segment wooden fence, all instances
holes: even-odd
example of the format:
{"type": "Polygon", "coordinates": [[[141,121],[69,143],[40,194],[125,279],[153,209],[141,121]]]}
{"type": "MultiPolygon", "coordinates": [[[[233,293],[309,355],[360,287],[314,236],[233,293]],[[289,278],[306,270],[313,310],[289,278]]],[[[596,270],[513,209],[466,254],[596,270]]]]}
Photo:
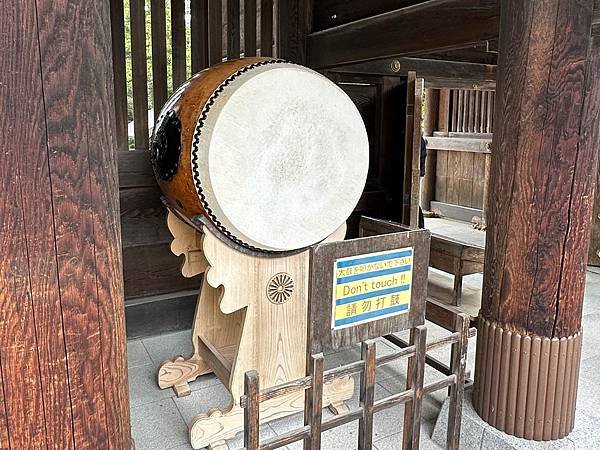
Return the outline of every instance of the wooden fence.
{"type": "Polygon", "coordinates": [[[468,315],[456,315],[455,330],[451,335],[426,343],[426,327],[420,325],[411,330],[413,344],[390,354],[376,358],[374,340],[362,342],[361,360],[325,371],[323,367],[323,353],[312,355],[309,365],[309,373],[306,377],[260,391],[259,373],[255,371],[247,371],[245,381],[245,394],[239,402],[244,409],[244,446],[246,450],[272,450],[305,439],[305,448],[316,450],[321,449],[321,433],[353,421],[359,420],[358,449],[372,449],[374,413],[405,403],[405,413],[402,448],[407,449],[418,449],[420,440],[421,408],[423,395],[450,387],[450,403],[447,436],[447,448],[451,450],[459,449],[466,366],[466,355],[470,330],[468,315]],[[304,426],[269,439],[261,444],[259,440],[260,414],[260,402],[305,390],[304,426]],[[322,418],[322,402],[323,384],[339,377],[352,375],[360,373],[360,390],[359,407],[324,420],[322,418]],[[375,374],[376,368],[409,357],[406,390],[376,401],[374,397],[375,374]],[[452,373],[424,386],[425,352],[452,344],[452,373]]]}
{"type": "Polygon", "coordinates": [[[181,276],[177,259],[169,250],[171,237],[166,226],[166,212],[160,201],[161,194],[153,176],[148,153],[150,132],[153,125],[148,118],[148,111],[153,106],[156,117],[170,94],[190,75],[225,59],[257,55],[270,56],[275,54],[275,34],[277,0],[111,0],[111,17],[116,118],[125,293],[126,299],[176,293],[198,289],[198,279],[186,279],[181,276]],[[128,123],[133,119],[134,126],[133,147],[128,138],[128,123]],[[133,98],[129,100],[132,110],[128,111],[128,83],[132,86],[133,98]],[[147,37],[147,15],[150,16],[150,37],[147,37]],[[131,77],[127,76],[126,66],[131,63],[131,77]],[[147,60],[151,55],[151,65],[147,60]]]}

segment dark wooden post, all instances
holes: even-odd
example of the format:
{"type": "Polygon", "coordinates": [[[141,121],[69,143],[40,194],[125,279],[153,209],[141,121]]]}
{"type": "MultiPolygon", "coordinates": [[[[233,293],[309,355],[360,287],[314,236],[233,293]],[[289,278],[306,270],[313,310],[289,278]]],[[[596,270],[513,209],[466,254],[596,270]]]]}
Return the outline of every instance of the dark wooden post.
{"type": "Polygon", "coordinates": [[[126,354],[116,152],[117,148],[113,86],[109,0],[82,2],[75,0],[8,0],[0,17],[0,28],[3,39],[0,48],[0,175],[0,336],[1,394],[0,447],[8,449],[131,449],[126,354]]]}
{"type": "Polygon", "coordinates": [[[566,435],[573,429],[581,344],[581,320],[597,149],[599,144],[600,79],[598,46],[591,38],[592,1],[501,0],[498,78],[489,201],[486,255],[482,305],[479,318],[474,401],[476,410],[484,420],[506,433],[537,440],[557,439],[566,435]]]}
{"type": "MultiPolygon", "coordinates": [[[[425,173],[421,183],[421,192],[420,205],[424,213],[431,211],[431,202],[435,196],[435,179],[436,157],[436,151],[427,149],[427,154],[425,162],[425,173]]],[[[425,106],[423,126],[423,133],[424,137],[433,136],[433,132],[437,131],[438,121],[438,105],[443,108],[445,105],[440,101],[447,97],[442,95],[439,89],[425,89],[425,106]]],[[[445,93],[449,92],[446,88],[445,93]]]]}

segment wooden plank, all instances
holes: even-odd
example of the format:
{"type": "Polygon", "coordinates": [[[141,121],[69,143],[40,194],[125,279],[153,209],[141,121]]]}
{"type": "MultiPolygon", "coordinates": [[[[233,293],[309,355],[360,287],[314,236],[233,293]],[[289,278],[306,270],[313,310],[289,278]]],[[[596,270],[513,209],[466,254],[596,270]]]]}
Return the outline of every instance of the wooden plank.
{"type": "Polygon", "coordinates": [[[261,0],[260,21],[260,37],[261,45],[260,43],[261,56],[273,56],[273,0],[261,0]]]}
{"type": "Polygon", "coordinates": [[[152,67],[153,99],[153,105],[156,119],[159,113],[167,99],[167,60],[166,37],[166,23],[165,0],[151,0],[151,29],[152,51],[152,67]]]}
{"type": "Polygon", "coordinates": [[[123,249],[123,268],[125,292],[126,299],[136,298],[146,296],[164,294],[173,292],[197,289],[199,283],[197,278],[184,278],[181,274],[180,268],[184,258],[177,257],[172,254],[168,244],[153,245],[137,246],[123,249]]]}
{"type": "Polygon", "coordinates": [[[495,38],[498,33],[498,5],[484,2],[475,5],[469,0],[432,0],[423,3],[325,30],[312,33],[308,36],[308,45],[309,63],[311,67],[321,68],[372,59],[413,54],[429,51],[440,48],[448,48],[495,38]]]}
{"type": "Polygon", "coordinates": [[[257,40],[257,5],[256,0],[244,0],[244,57],[256,56],[257,40]]]}
{"type": "Polygon", "coordinates": [[[145,187],[157,186],[152,168],[148,151],[142,150],[128,150],[130,151],[117,152],[117,156],[119,173],[119,188],[145,187]]]}
{"type": "Polygon", "coordinates": [[[485,169],[485,161],[486,155],[473,154],[473,175],[472,202],[471,206],[474,208],[483,209],[483,204],[485,169]]]}
{"type": "Polygon", "coordinates": [[[311,379],[311,383],[310,388],[306,391],[304,413],[304,419],[305,426],[310,426],[310,438],[304,441],[304,450],[320,450],[321,446],[322,403],[324,381],[323,376],[324,359],[322,353],[309,357],[309,372],[311,379]]]}
{"type": "Polygon", "coordinates": [[[418,326],[412,330],[414,333],[415,357],[411,358],[413,361],[413,366],[410,372],[409,387],[413,392],[413,397],[412,402],[406,404],[405,409],[405,425],[404,438],[403,442],[408,443],[404,448],[419,449],[421,422],[421,418],[423,398],[423,387],[425,363],[427,327],[423,326],[418,326]],[[410,413],[410,418],[407,422],[407,417],[410,413]]]}
{"type": "Polygon", "coordinates": [[[308,0],[278,0],[277,5],[277,56],[284,59],[300,64],[307,65],[307,60],[306,36],[312,29],[312,13],[311,8],[315,2],[308,0]]]}
{"type": "Polygon", "coordinates": [[[486,131],[488,133],[492,133],[493,131],[494,102],[495,93],[492,91],[487,91],[487,97],[486,131]]]}
{"type": "MultiPolygon", "coordinates": [[[[172,84],[171,88],[173,93],[187,78],[186,69],[186,58],[187,48],[186,44],[185,15],[185,0],[171,0],[171,43],[172,65],[172,84]]],[[[191,8],[192,8],[191,17],[191,22],[194,23],[196,12],[196,2],[193,2],[191,8]]],[[[192,34],[198,33],[194,28],[192,34]]]]}
{"type": "Polygon", "coordinates": [[[447,450],[459,450],[460,446],[461,421],[462,417],[462,406],[464,398],[464,392],[467,354],[470,320],[466,314],[461,314],[456,317],[454,331],[461,333],[459,342],[452,345],[452,356],[451,367],[456,378],[454,383],[450,386],[450,399],[447,435],[447,450]]]}
{"type": "Polygon", "coordinates": [[[415,72],[409,72],[406,84],[406,104],[405,127],[405,142],[403,156],[403,179],[402,202],[402,222],[408,226],[410,223],[410,199],[412,180],[412,164],[413,150],[415,102],[416,80],[416,76],[415,72]]]}
{"type": "Polygon", "coordinates": [[[438,89],[445,88],[483,91],[497,88],[496,87],[496,81],[479,81],[467,79],[434,77],[430,77],[425,80],[425,85],[427,88],[438,89]]]}
{"type": "Polygon", "coordinates": [[[471,63],[482,64],[497,65],[497,52],[489,52],[487,43],[495,41],[487,41],[475,44],[470,44],[461,48],[455,48],[447,50],[439,50],[418,55],[430,59],[436,59],[448,61],[454,61],[471,63]]]}
{"type": "Polygon", "coordinates": [[[475,90],[468,90],[468,118],[468,132],[473,133],[475,132],[475,90]]]}
{"type": "Polygon", "coordinates": [[[424,0],[370,0],[366,2],[362,0],[346,0],[342,2],[334,0],[320,0],[315,2],[314,11],[314,27],[316,31],[334,27],[354,21],[413,5],[424,0]]]}
{"type": "Polygon", "coordinates": [[[460,180],[459,182],[461,163],[460,165],[461,153],[457,152],[448,152],[448,163],[447,186],[447,195],[446,202],[453,204],[459,204],[459,192],[460,180]]]}
{"type": "Polygon", "coordinates": [[[144,245],[169,244],[172,240],[172,236],[167,227],[166,220],[166,210],[161,201],[161,190],[156,186],[148,187],[125,189],[120,190],[119,194],[120,198],[120,211],[122,235],[122,244],[123,248],[144,245]]]}
{"type": "MultiPolygon", "coordinates": [[[[338,72],[371,74],[385,76],[394,76],[405,75],[410,71],[416,71],[418,76],[424,78],[426,84],[441,83],[447,80],[458,80],[465,85],[482,85],[496,82],[496,66],[484,64],[465,63],[439,60],[434,60],[418,57],[396,57],[379,59],[334,67],[330,70],[338,72]]],[[[457,81],[449,83],[459,83],[457,81]]]]}
{"type": "MultiPolygon", "coordinates": [[[[424,171],[425,173],[421,183],[421,188],[420,204],[423,211],[430,211],[430,203],[435,197],[435,184],[436,152],[427,148],[424,171]]],[[[438,107],[442,102],[440,99],[440,91],[436,90],[426,90],[425,95],[425,102],[423,126],[423,134],[430,137],[437,126],[439,116],[444,116],[438,113],[438,107]]],[[[441,104],[442,108],[445,108],[447,114],[447,105],[441,104]]],[[[441,120],[447,120],[447,115],[441,120]]],[[[446,100],[448,95],[442,96],[446,100]]]]}
{"type": "Polygon", "coordinates": [[[114,83],[114,94],[115,112],[116,132],[117,150],[128,150],[128,134],[127,95],[125,55],[125,42],[124,13],[123,0],[110,0],[110,7],[111,15],[110,19],[111,27],[112,49],[112,56],[114,83]]]}
{"type": "MultiPolygon", "coordinates": [[[[0,200],[3,222],[0,232],[0,354],[1,374],[3,391],[2,420],[0,424],[0,441],[3,448],[10,449],[48,448],[49,442],[74,449],[70,417],[68,384],[60,380],[53,386],[57,392],[57,399],[46,410],[44,406],[40,365],[47,374],[51,362],[39,359],[50,352],[39,353],[36,343],[35,305],[49,313],[47,319],[42,318],[41,331],[50,332],[47,342],[58,356],[60,347],[53,348],[63,331],[47,329],[48,321],[55,318],[52,312],[59,303],[56,265],[50,262],[56,255],[54,247],[47,162],[46,133],[36,18],[35,2],[13,0],[2,6],[7,8],[0,20],[1,31],[8,37],[0,50],[0,125],[3,131],[0,135],[0,186],[3,195],[0,200]],[[39,239],[32,256],[43,259],[33,261],[34,267],[28,268],[26,219],[32,219],[32,238],[39,239]],[[46,429],[45,413],[66,414],[65,430],[61,431],[48,416],[50,429],[46,429]],[[15,124],[31,124],[31,126],[15,126],[15,124]],[[35,230],[35,225],[47,227],[35,230]],[[32,205],[33,198],[40,202],[32,205]],[[40,284],[44,276],[48,279],[40,284]],[[37,193],[34,189],[39,184],[37,193]],[[47,255],[39,254],[48,251],[47,255]]],[[[66,375],[63,343],[63,359],[57,359],[56,375],[66,375]]]]}
{"type": "Polygon", "coordinates": [[[481,125],[481,93],[480,91],[476,91],[474,92],[475,96],[474,107],[475,108],[474,113],[474,125],[473,132],[476,133],[482,132],[481,125]]]}
{"type": "Polygon", "coordinates": [[[490,91],[482,91],[481,94],[481,107],[480,111],[481,123],[481,127],[479,131],[481,133],[487,133],[487,112],[488,92],[490,91]]]}
{"type": "Polygon", "coordinates": [[[459,89],[461,90],[458,90],[458,98],[457,115],[458,113],[457,122],[457,126],[455,131],[462,132],[464,131],[464,96],[465,92],[463,89],[459,89]]]}
{"type": "Polygon", "coordinates": [[[447,188],[448,166],[448,151],[436,151],[436,168],[435,191],[435,200],[442,202],[447,202],[447,188]]]}
{"type": "Polygon", "coordinates": [[[418,228],[419,224],[419,214],[420,192],[421,188],[420,183],[420,159],[421,137],[421,124],[422,96],[424,91],[423,78],[416,79],[415,88],[414,117],[412,145],[412,163],[411,178],[410,201],[410,221],[412,228],[418,228]]]}
{"type": "MultiPolygon", "coordinates": [[[[209,36],[209,32],[213,32],[209,28],[209,0],[193,0],[191,3],[191,21],[190,25],[191,29],[191,64],[192,74],[199,72],[209,66],[209,47],[211,38],[219,39],[219,42],[222,38],[220,26],[221,8],[220,0],[218,5],[214,6],[218,8],[219,14],[219,31],[218,36],[209,36]]],[[[219,49],[222,47],[219,43],[219,49]]]]}
{"type": "Polygon", "coordinates": [[[250,450],[259,450],[259,443],[260,411],[258,398],[260,390],[259,374],[254,370],[245,373],[244,384],[244,393],[248,400],[246,407],[244,410],[244,448],[250,450]]]}
{"type": "Polygon", "coordinates": [[[452,89],[452,118],[451,125],[448,131],[458,131],[458,97],[459,93],[457,89],[452,89]]]}
{"type": "Polygon", "coordinates": [[[134,121],[134,135],[135,147],[139,149],[149,149],[148,114],[147,70],[145,18],[144,0],[130,0],[131,53],[132,61],[132,75],[133,97],[134,121]]]}
{"type": "MultiPolygon", "coordinates": [[[[439,95],[437,125],[437,130],[441,133],[448,133],[450,129],[450,89],[444,88],[439,90],[439,95]]],[[[433,135],[433,133],[429,133],[428,135],[433,135]]]]}
{"type": "Polygon", "coordinates": [[[240,0],[227,0],[227,59],[235,59],[240,57],[240,0]]]}
{"type": "Polygon", "coordinates": [[[222,61],[223,56],[222,39],[222,0],[208,0],[208,60],[209,66],[213,65],[222,61]]]}
{"type": "Polygon", "coordinates": [[[473,186],[473,161],[474,153],[462,152],[460,154],[460,161],[459,184],[458,188],[459,194],[459,205],[470,207],[472,206],[473,186]]]}
{"type": "Polygon", "coordinates": [[[372,448],[373,434],[373,414],[376,367],[376,342],[372,340],[361,343],[361,358],[365,365],[360,378],[360,392],[359,405],[363,410],[363,416],[359,421],[358,450],[369,450],[372,448]]]}
{"type": "Polygon", "coordinates": [[[465,137],[443,137],[433,136],[427,138],[428,148],[439,150],[445,150],[453,152],[491,153],[490,151],[491,139],[485,139],[465,137]]]}

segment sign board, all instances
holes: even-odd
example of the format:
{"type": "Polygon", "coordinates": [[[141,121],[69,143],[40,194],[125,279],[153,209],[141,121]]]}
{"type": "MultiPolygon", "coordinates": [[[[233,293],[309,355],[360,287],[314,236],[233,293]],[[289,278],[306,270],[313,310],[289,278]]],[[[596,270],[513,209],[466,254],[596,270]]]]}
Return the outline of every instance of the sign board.
{"type": "Polygon", "coordinates": [[[332,329],[338,329],[372,321],[408,312],[410,307],[413,260],[413,247],[371,253],[336,259],[333,266],[334,274],[333,278],[332,329]]]}
{"type": "Polygon", "coordinates": [[[424,323],[429,255],[430,232],[426,230],[415,230],[405,231],[398,226],[399,232],[344,241],[323,243],[312,246],[310,251],[309,320],[309,347],[311,354],[347,346],[358,342],[415,327],[424,323]]]}

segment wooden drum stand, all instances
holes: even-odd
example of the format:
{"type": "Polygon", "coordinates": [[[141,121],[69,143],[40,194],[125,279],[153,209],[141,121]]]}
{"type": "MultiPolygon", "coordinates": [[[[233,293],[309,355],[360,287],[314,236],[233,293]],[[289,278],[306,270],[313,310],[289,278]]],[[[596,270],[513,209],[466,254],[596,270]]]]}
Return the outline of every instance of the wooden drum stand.
{"type": "MultiPolygon", "coordinates": [[[[243,430],[243,410],[239,405],[240,398],[244,393],[244,373],[254,368],[261,374],[261,387],[266,388],[304,377],[306,373],[307,318],[308,312],[309,250],[281,257],[250,251],[226,239],[207,222],[202,221],[202,233],[174,213],[169,211],[168,226],[174,238],[170,247],[174,254],[186,256],[181,273],[187,277],[204,273],[195,313],[192,333],[193,353],[187,358],[179,356],[162,364],[159,369],[158,384],[161,389],[173,387],[178,397],[190,394],[189,383],[201,375],[213,372],[228,389],[232,397],[230,405],[223,410],[212,408],[194,418],[189,426],[191,446],[196,449],[208,446],[213,449],[227,449],[226,439],[243,430]]],[[[260,406],[261,421],[268,421],[302,411],[304,407],[304,393],[297,393],[264,401],[260,406]]],[[[353,396],[354,383],[351,377],[336,379],[323,387],[323,404],[335,414],[348,410],[344,402],[353,396]]],[[[327,241],[343,240],[346,228],[345,224],[329,237],[327,241]]]]}

